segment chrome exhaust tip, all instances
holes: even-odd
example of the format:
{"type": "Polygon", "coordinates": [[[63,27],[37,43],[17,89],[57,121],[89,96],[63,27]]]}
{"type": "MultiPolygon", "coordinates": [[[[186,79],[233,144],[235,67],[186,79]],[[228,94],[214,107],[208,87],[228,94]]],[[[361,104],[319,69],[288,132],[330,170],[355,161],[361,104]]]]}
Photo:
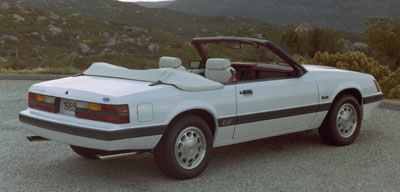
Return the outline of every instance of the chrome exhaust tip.
{"type": "Polygon", "coordinates": [[[107,160],[121,157],[135,155],[139,153],[140,152],[129,152],[127,153],[112,154],[110,155],[98,155],[97,158],[101,160],[107,160]]]}

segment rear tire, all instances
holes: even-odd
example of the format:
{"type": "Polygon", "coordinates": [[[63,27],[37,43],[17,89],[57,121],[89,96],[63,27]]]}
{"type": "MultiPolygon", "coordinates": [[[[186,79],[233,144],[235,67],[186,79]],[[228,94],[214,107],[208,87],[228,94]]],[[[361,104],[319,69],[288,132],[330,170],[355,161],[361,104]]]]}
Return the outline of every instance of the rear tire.
{"type": "Polygon", "coordinates": [[[212,149],[213,137],[210,129],[207,123],[201,118],[197,116],[186,116],[171,124],[154,150],[155,161],[159,169],[166,175],[176,179],[190,179],[198,176],[205,170],[210,160],[210,153],[212,149]]]}
{"type": "Polygon", "coordinates": [[[361,109],[360,105],[356,99],[351,95],[346,94],[339,97],[334,103],[326,117],[322,125],[319,129],[319,134],[325,143],[332,145],[339,146],[343,146],[351,144],[355,141],[359,133],[361,125],[362,117],[361,109]]]}
{"type": "Polygon", "coordinates": [[[97,156],[105,153],[105,151],[96,149],[92,149],[88,148],[80,147],[72,145],[70,145],[71,149],[77,154],[83,157],[90,159],[97,159],[97,156]]]}

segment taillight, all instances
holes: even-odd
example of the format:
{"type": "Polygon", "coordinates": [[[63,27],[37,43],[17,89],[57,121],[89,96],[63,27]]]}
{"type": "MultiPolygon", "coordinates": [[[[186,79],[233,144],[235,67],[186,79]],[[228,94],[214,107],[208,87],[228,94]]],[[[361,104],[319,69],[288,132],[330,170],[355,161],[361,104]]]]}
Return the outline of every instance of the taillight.
{"type": "Polygon", "coordinates": [[[28,106],[31,108],[54,113],[58,113],[59,111],[59,103],[57,98],[55,97],[43,95],[30,92],[29,91],[28,98],[28,106]]]}
{"type": "Polygon", "coordinates": [[[128,105],[107,105],[91,103],[78,102],[75,109],[75,117],[93,120],[113,123],[118,124],[130,123],[129,114],[129,109],[128,105]]]}
{"type": "Polygon", "coordinates": [[[381,92],[380,86],[379,85],[377,81],[375,79],[374,82],[377,92],[381,92]]]}

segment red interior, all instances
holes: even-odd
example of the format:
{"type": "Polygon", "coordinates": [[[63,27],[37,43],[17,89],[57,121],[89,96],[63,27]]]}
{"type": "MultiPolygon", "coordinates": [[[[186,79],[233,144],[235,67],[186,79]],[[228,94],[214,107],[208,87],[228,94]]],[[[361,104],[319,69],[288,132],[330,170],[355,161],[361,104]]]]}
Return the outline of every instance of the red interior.
{"type": "Polygon", "coordinates": [[[204,49],[203,50],[202,44],[209,43],[216,43],[229,42],[251,45],[257,48],[263,47],[273,52],[277,56],[287,63],[287,65],[279,63],[265,63],[243,62],[232,62],[232,67],[236,70],[237,74],[231,78],[232,81],[261,79],[274,78],[286,77],[292,75],[294,71],[293,66],[295,64],[295,61],[277,46],[269,41],[253,39],[237,38],[203,38],[199,39],[193,39],[192,44],[197,50],[202,59],[200,67],[204,69],[206,61],[209,57],[204,49]]]}
{"type": "Polygon", "coordinates": [[[260,72],[271,72],[282,73],[288,75],[294,70],[292,69],[287,69],[287,67],[278,68],[274,67],[268,67],[268,65],[263,65],[261,68],[259,64],[253,63],[244,63],[242,62],[238,63],[232,62],[232,67],[236,69],[237,75],[236,81],[239,81],[240,79],[247,80],[253,80],[258,79],[258,74],[260,74],[260,72]],[[243,76],[245,76],[248,75],[248,77],[243,78],[243,76]],[[246,73],[246,75],[243,75],[243,73],[246,73]]]}

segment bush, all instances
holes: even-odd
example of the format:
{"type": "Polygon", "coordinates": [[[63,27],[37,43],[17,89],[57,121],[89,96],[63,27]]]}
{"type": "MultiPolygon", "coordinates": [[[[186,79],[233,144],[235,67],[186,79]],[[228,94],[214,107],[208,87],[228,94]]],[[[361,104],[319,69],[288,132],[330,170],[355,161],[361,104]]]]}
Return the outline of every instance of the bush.
{"type": "Polygon", "coordinates": [[[342,69],[356,71],[373,75],[379,82],[382,90],[385,94],[385,98],[392,99],[400,99],[400,68],[397,69],[397,71],[393,72],[386,66],[380,65],[380,63],[371,57],[367,57],[364,53],[358,52],[350,52],[342,53],[330,54],[326,52],[323,53],[319,51],[315,55],[313,59],[307,59],[301,56],[302,55],[295,54],[294,57],[296,59],[301,63],[307,63],[311,64],[328,66],[342,69]]]}
{"type": "Polygon", "coordinates": [[[396,71],[392,73],[388,76],[383,79],[384,80],[380,82],[380,85],[383,91],[386,95],[385,96],[386,98],[399,99],[400,99],[400,66],[396,71]]]}
{"type": "Polygon", "coordinates": [[[400,99],[400,85],[397,85],[395,88],[391,89],[391,90],[388,96],[387,97],[387,98],[391,99],[389,98],[394,99],[400,99]]]}
{"type": "Polygon", "coordinates": [[[383,17],[381,18],[373,18],[369,19],[367,23],[368,27],[364,32],[365,36],[365,40],[370,47],[374,50],[377,55],[377,58],[380,59],[388,60],[388,63],[383,63],[388,65],[394,69],[400,66],[400,19],[391,19],[387,17],[383,17]]]}
{"type": "Polygon", "coordinates": [[[300,63],[303,64],[313,64],[313,63],[312,59],[308,59],[304,57],[303,56],[298,54],[294,54],[293,57],[295,59],[300,63]]]}
{"type": "Polygon", "coordinates": [[[312,60],[312,63],[318,65],[324,65],[338,68],[366,73],[371,74],[379,81],[383,80],[387,76],[391,73],[390,69],[386,66],[380,65],[378,61],[371,57],[367,57],[364,53],[358,52],[350,52],[342,53],[330,54],[326,52],[322,53],[321,52],[317,52],[312,60]]]}
{"type": "Polygon", "coordinates": [[[317,51],[335,53],[344,51],[344,43],[345,42],[341,41],[340,34],[336,31],[329,29],[324,29],[316,28],[309,31],[299,33],[291,29],[287,30],[281,34],[281,43],[284,49],[292,53],[296,53],[307,56],[313,57],[317,51]]]}

